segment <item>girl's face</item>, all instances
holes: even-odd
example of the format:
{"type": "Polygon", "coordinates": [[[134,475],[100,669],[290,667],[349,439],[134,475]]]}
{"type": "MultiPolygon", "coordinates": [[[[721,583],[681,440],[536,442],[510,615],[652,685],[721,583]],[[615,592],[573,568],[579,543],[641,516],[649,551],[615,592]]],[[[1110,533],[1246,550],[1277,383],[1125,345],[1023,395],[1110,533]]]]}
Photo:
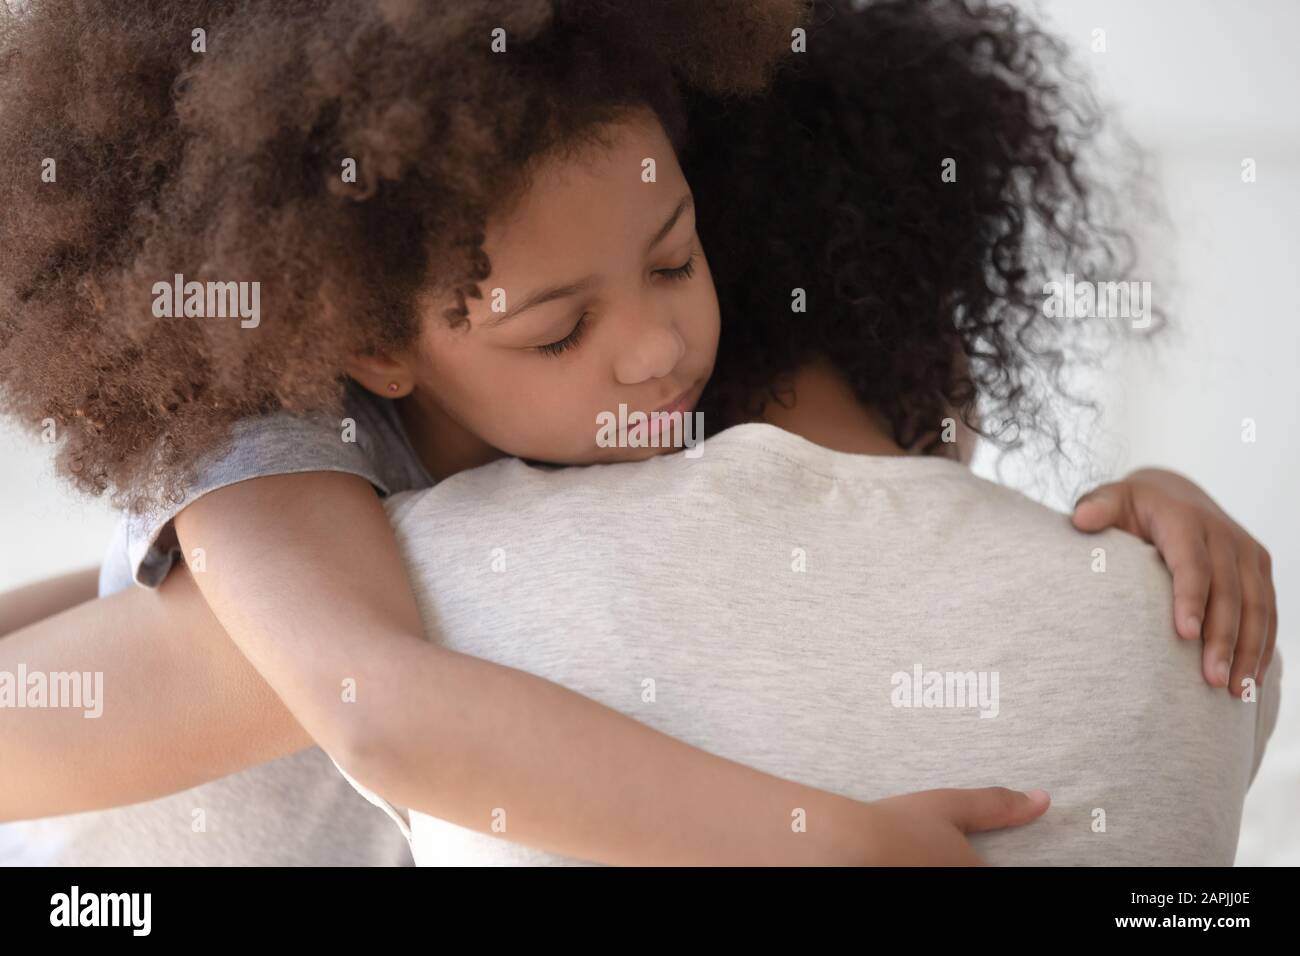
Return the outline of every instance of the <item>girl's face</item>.
{"type": "MultiPolygon", "coordinates": [[[[663,410],[690,411],[713,369],[719,333],[719,308],[708,265],[696,233],[692,195],[664,130],[651,113],[637,112],[609,128],[610,149],[594,147],[580,158],[543,163],[521,201],[509,214],[489,223],[484,244],[493,272],[480,285],[485,298],[467,301],[469,325],[452,329],[437,310],[425,321],[417,348],[397,361],[413,390],[402,411],[424,456],[446,473],[505,454],[563,465],[645,458],[672,449],[598,446],[598,414],[663,410]],[[654,179],[644,174],[653,159],[654,179]]],[[[361,380],[383,395],[382,374],[361,380]]]]}

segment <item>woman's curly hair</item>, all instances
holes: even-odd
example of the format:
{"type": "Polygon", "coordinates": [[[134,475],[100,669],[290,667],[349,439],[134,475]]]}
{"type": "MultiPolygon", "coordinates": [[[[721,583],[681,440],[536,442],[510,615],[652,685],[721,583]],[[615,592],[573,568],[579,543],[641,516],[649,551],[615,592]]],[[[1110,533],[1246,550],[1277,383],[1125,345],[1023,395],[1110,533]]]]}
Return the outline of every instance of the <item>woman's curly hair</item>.
{"type": "MultiPolygon", "coordinates": [[[[1141,184],[1134,167],[1103,186],[1084,163],[1107,152],[1101,114],[1084,83],[1070,75],[1065,49],[1012,7],[964,0],[897,0],[869,3],[820,0],[813,5],[806,52],[783,63],[765,95],[734,102],[699,96],[691,107],[692,140],[683,167],[697,197],[698,227],[717,284],[723,324],[716,371],[701,406],[707,421],[724,424],[754,416],[766,401],[783,401],[779,377],[815,357],[829,358],[846,375],[861,402],[883,414],[901,446],[944,454],[942,420],[957,416],[1005,450],[1023,445],[1061,452],[1065,407],[1094,407],[1062,373],[1101,357],[1117,331],[1103,320],[1058,319],[1044,314],[1044,284],[1070,271],[1095,280],[1123,280],[1131,268],[1132,243],[1115,225],[1118,202],[1141,184]],[[792,311],[795,289],[803,290],[807,312],[792,311]],[[947,160],[956,180],[944,181],[947,160]]],[[[1120,160],[1141,159],[1115,129],[1120,160]]]]}
{"type": "Polygon", "coordinates": [[[631,106],[653,108],[676,144],[683,138],[685,88],[728,96],[760,90],[807,9],[803,0],[237,0],[28,0],[0,5],[0,406],[33,431],[55,425],[58,470],[92,495],[112,490],[119,505],[179,495],[195,463],[227,439],[237,418],[278,410],[310,412],[341,408],[345,358],[358,351],[403,348],[417,332],[416,293],[445,293],[453,324],[490,270],[481,246],[487,219],[518,196],[536,159],[580,142],[631,106]],[[227,320],[155,318],[151,289],[179,272],[188,280],[261,282],[263,320],[255,329],[227,320]],[[349,157],[356,163],[356,183],[345,182],[340,170],[349,157]]]}

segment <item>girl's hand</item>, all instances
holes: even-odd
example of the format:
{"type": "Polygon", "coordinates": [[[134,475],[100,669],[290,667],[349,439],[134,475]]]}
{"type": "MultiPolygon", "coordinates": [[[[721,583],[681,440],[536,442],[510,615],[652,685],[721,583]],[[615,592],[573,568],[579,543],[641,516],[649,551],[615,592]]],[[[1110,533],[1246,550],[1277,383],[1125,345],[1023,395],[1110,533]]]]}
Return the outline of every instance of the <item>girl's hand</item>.
{"type": "Polygon", "coordinates": [[[1269,552],[1222,511],[1197,485],[1175,473],[1157,469],[1141,469],[1120,482],[1105,484],[1077,501],[1072,522],[1079,530],[1092,532],[1115,526],[1154,544],[1173,575],[1175,629],[1184,640],[1204,636],[1203,675],[1212,686],[1226,686],[1231,694],[1241,694],[1246,677],[1261,683],[1273,656],[1277,630],[1277,613],[1269,552]]]}
{"type": "Polygon", "coordinates": [[[918,792],[876,801],[866,805],[873,841],[868,866],[985,866],[966,838],[966,834],[1023,825],[1041,816],[1049,806],[1050,798],[1043,790],[1024,792],[997,787],[977,789],[940,789],[918,792]]]}

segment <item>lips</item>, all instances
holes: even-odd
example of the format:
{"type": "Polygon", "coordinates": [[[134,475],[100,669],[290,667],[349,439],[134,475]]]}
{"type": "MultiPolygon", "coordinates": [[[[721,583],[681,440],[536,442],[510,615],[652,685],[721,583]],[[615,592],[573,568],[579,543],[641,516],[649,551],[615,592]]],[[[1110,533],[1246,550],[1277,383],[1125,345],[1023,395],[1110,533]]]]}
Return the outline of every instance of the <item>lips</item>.
{"type": "Polygon", "coordinates": [[[648,415],[648,427],[650,436],[657,436],[664,421],[656,416],[661,413],[666,414],[680,413],[684,416],[688,415],[695,404],[703,387],[701,383],[688,389],[671,402],[656,409],[648,415]]]}
{"type": "Polygon", "coordinates": [[[658,412],[671,413],[676,411],[681,412],[689,411],[690,407],[693,403],[692,398],[696,387],[693,386],[682,393],[671,402],[654,410],[651,414],[658,412]]]}

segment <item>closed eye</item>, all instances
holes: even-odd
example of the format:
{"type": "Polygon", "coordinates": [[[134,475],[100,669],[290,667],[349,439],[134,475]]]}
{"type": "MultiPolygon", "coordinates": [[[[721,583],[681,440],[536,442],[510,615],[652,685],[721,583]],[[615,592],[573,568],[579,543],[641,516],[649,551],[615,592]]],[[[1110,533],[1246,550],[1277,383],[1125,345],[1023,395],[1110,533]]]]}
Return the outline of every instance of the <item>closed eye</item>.
{"type": "Polygon", "coordinates": [[[555,356],[577,346],[585,330],[587,313],[583,313],[569,334],[558,341],[535,347],[536,351],[543,354],[555,356]]]}
{"type": "MultiPolygon", "coordinates": [[[[534,347],[536,351],[546,355],[557,356],[577,346],[586,330],[586,320],[588,313],[584,312],[568,335],[557,341],[534,347]]],[[[692,252],[683,265],[668,269],[656,270],[655,274],[673,281],[687,280],[694,276],[696,253],[692,252]]]]}
{"type": "Polygon", "coordinates": [[[686,262],[681,266],[669,269],[656,270],[656,274],[660,275],[672,280],[682,280],[692,278],[695,268],[694,264],[696,256],[693,251],[686,262]]]}

